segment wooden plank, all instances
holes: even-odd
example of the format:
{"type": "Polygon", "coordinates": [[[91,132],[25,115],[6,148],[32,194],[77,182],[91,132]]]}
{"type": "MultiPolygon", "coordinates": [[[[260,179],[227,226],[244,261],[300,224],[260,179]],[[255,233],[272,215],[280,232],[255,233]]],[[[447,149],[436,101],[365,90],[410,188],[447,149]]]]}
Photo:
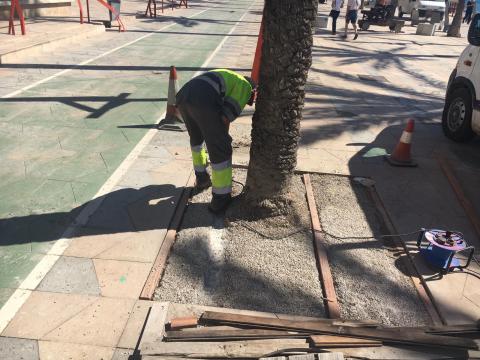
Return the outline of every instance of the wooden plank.
{"type": "Polygon", "coordinates": [[[142,358],[144,356],[182,356],[190,358],[218,358],[222,359],[237,358],[252,358],[257,359],[262,357],[267,354],[280,352],[284,349],[288,349],[292,348],[299,349],[309,349],[309,344],[303,339],[272,339],[268,340],[229,341],[219,342],[192,342],[187,345],[183,342],[155,342],[144,345],[141,350],[142,358]]]}
{"type": "Polygon", "coordinates": [[[335,351],[339,351],[343,353],[346,358],[377,360],[442,360],[463,359],[467,359],[466,350],[457,348],[424,347],[408,346],[392,346],[384,345],[384,346],[372,348],[370,347],[363,347],[359,348],[355,347],[345,348],[335,348],[335,351]]]}
{"type": "Polygon", "coordinates": [[[140,295],[140,299],[147,300],[152,300],[155,290],[158,286],[165,268],[168,257],[172,246],[175,240],[178,227],[179,227],[184,214],[185,208],[194,185],[195,178],[191,173],[178,203],[164,239],[161,245],[158,253],[151,270],[140,295]]]}
{"type": "Polygon", "coordinates": [[[164,338],[165,341],[213,341],[236,340],[258,339],[303,338],[305,339],[309,337],[309,334],[289,331],[270,330],[260,329],[230,330],[221,330],[205,328],[194,329],[196,330],[182,331],[167,331],[164,338]]]}
{"type": "Polygon", "coordinates": [[[329,317],[332,318],[340,318],[340,308],[337,299],[332,276],[328,260],[327,252],[324,244],[324,240],[319,215],[317,209],[309,174],[304,174],[303,178],[306,190],[307,200],[311,218],[314,241],[314,246],[316,254],[317,262],[323,293],[325,306],[329,317]]]}
{"type": "Polygon", "coordinates": [[[357,327],[377,327],[381,325],[377,321],[369,320],[355,320],[333,319],[295,315],[284,314],[280,313],[274,313],[228,308],[217,307],[201,305],[171,303],[169,308],[168,321],[177,317],[195,316],[198,318],[206,311],[210,311],[223,312],[235,314],[257,316],[283,319],[297,321],[311,321],[344,326],[357,327]]]}
{"type": "Polygon", "coordinates": [[[382,342],[377,340],[364,339],[348,337],[337,336],[329,335],[310,335],[309,339],[312,346],[320,348],[331,347],[365,347],[382,346],[382,342]]]}
{"type": "Polygon", "coordinates": [[[478,323],[474,323],[470,324],[449,325],[441,326],[433,326],[411,327],[399,327],[389,328],[392,329],[404,331],[420,331],[431,334],[443,335],[456,334],[458,335],[480,333],[480,328],[478,323]]]}
{"type": "Polygon", "coordinates": [[[167,325],[168,329],[174,331],[174,330],[178,330],[186,328],[193,328],[197,326],[198,324],[198,318],[194,316],[190,316],[192,317],[184,317],[172,319],[167,325]]]}
{"type": "MultiPolygon", "coordinates": [[[[442,316],[435,303],[433,296],[423,278],[419,273],[409,253],[407,248],[399,236],[392,236],[391,238],[395,246],[395,252],[403,253],[407,255],[407,256],[403,258],[402,263],[408,272],[418,294],[434,325],[438,326],[446,323],[445,319],[442,316]]],[[[368,187],[370,196],[386,227],[390,235],[399,234],[393,223],[383,203],[374,186],[368,187]]]]}
{"type": "Polygon", "coordinates": [[[247,325],[271,329],[301,331],[309,332],[319,334],[324,334],[380,340],[384,342],[393,343],[433,346],[454,347],[469,349],[478,349],[477,344],[471,339],[460,338],[427,334],[408,331],[398,331],[385,328],[380,329],[366,328],[358,328],[330,325],[317,323],[276,319],[241,315],[235,315],[217,312],[206,312],[201,316],[201,321],[207,323],[234,325],[247,325]]]}
{"type": "Polygon", "coordinates": [[[437,159],[440,165],[440,166],[452,188],[455,193],[460,204],[463,208],[465,212],[476,232],[479,239],[480,239],[480,220],[473,205],[472,204],[465,194],[460,183],[455,175],[449,162],[445,157],[437,156],[437,159]]]}

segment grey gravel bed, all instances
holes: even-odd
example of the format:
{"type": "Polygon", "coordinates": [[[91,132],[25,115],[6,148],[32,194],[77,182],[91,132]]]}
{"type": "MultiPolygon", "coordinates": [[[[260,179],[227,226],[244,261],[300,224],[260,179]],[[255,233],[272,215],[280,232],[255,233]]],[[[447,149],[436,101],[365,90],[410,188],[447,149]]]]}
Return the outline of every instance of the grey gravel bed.
{"type": "MultiPolygon", "coordinates": [[[[295,224],[284,218],[277,218],[257,221],[229,220],[223,229],[224,221],[209,214],[206,207],[211,198],[208,191],[194,196],[188,209],[169,258],[165,273],[155,295],[156,300],[207,305],[310,316],[325,316],[321,291],[313,248],[307,207],[304,197],[303,185],[299,177],[295,179],[297,199],[302,199],[296,207],[302,209],[295,217],[295,224]]],[[[234,172],[236,180],[245,181],[245,171],[238,170],[234,172]]]]}
{"type": "Polygon", "coordinates": [[[384,241],[379,235],[384,233],[381,222],[371,201],[367,195],[367,188],[345,177],[326,175],[313,175],[312,182],[323,229],[327,233],[326,238],[330,264],[338,299],[340,304],[342,317],[349,319],[369,319],[376,320],[386,325],[401,326],[427,325],[430,320],[410,278],[403,273],[401,266],[394,255],[385,248],[384,241]],[[369,237],[375,235],[375,239],[355,239],[352,237],[369,237]]]}

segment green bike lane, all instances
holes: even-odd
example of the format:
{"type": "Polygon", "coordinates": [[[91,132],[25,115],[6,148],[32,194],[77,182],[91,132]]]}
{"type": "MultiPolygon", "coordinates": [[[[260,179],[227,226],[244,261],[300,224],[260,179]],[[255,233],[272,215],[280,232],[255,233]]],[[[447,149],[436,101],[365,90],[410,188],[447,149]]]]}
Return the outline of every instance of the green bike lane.
{"type": "MultiPolygon", "coordinates": [[[[188,19],[182,17],[173,25],[86,65],[81,66],[9,98],[0,98],[0,230],[0,308],[72,222],[84,204],[90,200],[165,110],[168,85],[168,67],[173,64],[177,67],[180,85],[192,77],[250,6],[254,0],[218,2],[210,9],[188,19]]],[[[57,57],[52,54],[51,63],[62,69],[57,57]]],[[[121,46],[121,33],[114,38],[121,46]]],[[[144,35],[143,30],[134,29],[140,36],[144,35]]],[[[166,26],[159,23],[158,30],[166,26]]]]}

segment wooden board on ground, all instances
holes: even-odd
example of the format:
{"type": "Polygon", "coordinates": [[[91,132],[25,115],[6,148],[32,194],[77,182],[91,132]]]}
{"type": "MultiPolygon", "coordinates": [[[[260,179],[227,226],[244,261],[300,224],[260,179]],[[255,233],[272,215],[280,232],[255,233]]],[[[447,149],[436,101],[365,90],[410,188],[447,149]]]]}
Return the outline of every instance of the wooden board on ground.
{"type": "Polygon", "coordinates": [[[185,207],[187,203],[194,185],[195,178],[191,173],[190,176],[179,200],[173,216],[168,228],[168,230],[160,247],[159,251],[142,290],[140,295],[140,299],[145,300],[151,300],[164,272],[169,254],[175,240],[177,231],[181,223],[185,211],[185,207]]]}
{"type": "Polygon", "coordinates": [[[382,346],[382,342],[377,340],[363,339],[347,337],[328,335],[312,335],[309,337],[311,345],[318,348],[337,347],[363,347],[382,346]]]}
{"type": "Polygon", "coordinates": [[[248,310],[234,309],[217,307],[200,305],[188,304],[170,303],[167,317],[167,321],[171,321],[172,319],[180,317],[195,316],[199,318],[205,311],[210,311],[221,312],[244,315],[281,319],[296,321],[309,321],[321,323],[354,327],[376,327],[381,325],[378,322],[370,320],[353,320],[333,319],[312,317],[296,315],[292,315],[279,313],[273,313],[248,310]]]}
{"type": "Polygon", "coordinates": [[[184,342],[156,342],[143,344],[141,350],[141,355],[154,356],[178,356],[204,358],[219,358],[223,359],[234,358],[257,358],[286,349],[309,349],[309,344],[303,339],[272,339],[268,340],[229,341],[215,342],[196,342],[188,343],[188,347],[184,342]]]}
{"type": "Polygon", "coordinates": [[[310,176],[306,173],[303,177],[311,220],[314,239],[314,245],[323,294],[325,299],[324,301],[328,314],[329,318],[340,318],[340,308],[337,299],[332,276],[328,260],[328,256],[325,246],[325,241],[323,237],[321,224],[311,184],[310,176]]]}
{"type": "Polygon", "coordinates": [[[356,328],[308,322],[296,321],[240,315],[234,315],[225,313],[211,312],[205,312],[201,319],[201,323],[212,324],[239,325],[260,327],[272,329],[300,331],[308,331],[316,333],[355,337],[380,340],[384,342],[428,346],[455,347],[469,349],[478,349],[478,345],[473,340],[469,339],[446,336],[433,335],[408,331],[401,332],[396,330],[364,328],[356,328]]]}
{"type": "Polygon", "coordinates": [[[189,317],[185,317],[175,318],[171,320],[168,324],[168,329],[172,331],[188,328],[193,328],[197,327],[198,323],[198,318],[195,316],[191,316],[189,317]]]}
{"type": "Polygon", "coordinates": [[[303,334],[291,331],[267,330],[262,329],[226,330],[211,329],[207,327],[188,331],[167,331],[165,335],[165,341],[217,341],[236,340],[259,339],[271,339],[294,338],[307,339],[310,335],[303,333],[303,334]]]}
{"type": "Polygon", "coordinates": [[[400,327],[390,328],[392,329],[404,331],[420,331],[431,334],[444,335],[455,335],[479,333],[480,335],[480,330],[479,323],[473,323],[469,324],[455,325],[433,326],[413,327],[400,327]]]}

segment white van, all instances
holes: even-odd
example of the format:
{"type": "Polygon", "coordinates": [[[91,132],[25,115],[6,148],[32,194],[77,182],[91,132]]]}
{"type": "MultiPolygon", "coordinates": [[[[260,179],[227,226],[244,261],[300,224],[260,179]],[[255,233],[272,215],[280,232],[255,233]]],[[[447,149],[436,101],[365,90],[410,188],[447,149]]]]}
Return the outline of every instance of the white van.
{"type": "Polygon", "coordinates": [[[462,142],[469,140],[476,134],[480,135],[480,31],[480,14],[476,14],[471,22],[468,34],[468,39],[469,43],[460,56],[456,66],[452,72],[448,82],[442,120],[443,131],[447,137],[455,141],[462,142]]]}
{"type": "Polygon", "coordinates": [[[398,12],[400,18],[405,14],[409,14],[412,20],[420,18],[431,17],[432,13],[436,12],[440,14],[440,18],[442,19],[445,11],[445,0],[398,0],[398,12]]]}

